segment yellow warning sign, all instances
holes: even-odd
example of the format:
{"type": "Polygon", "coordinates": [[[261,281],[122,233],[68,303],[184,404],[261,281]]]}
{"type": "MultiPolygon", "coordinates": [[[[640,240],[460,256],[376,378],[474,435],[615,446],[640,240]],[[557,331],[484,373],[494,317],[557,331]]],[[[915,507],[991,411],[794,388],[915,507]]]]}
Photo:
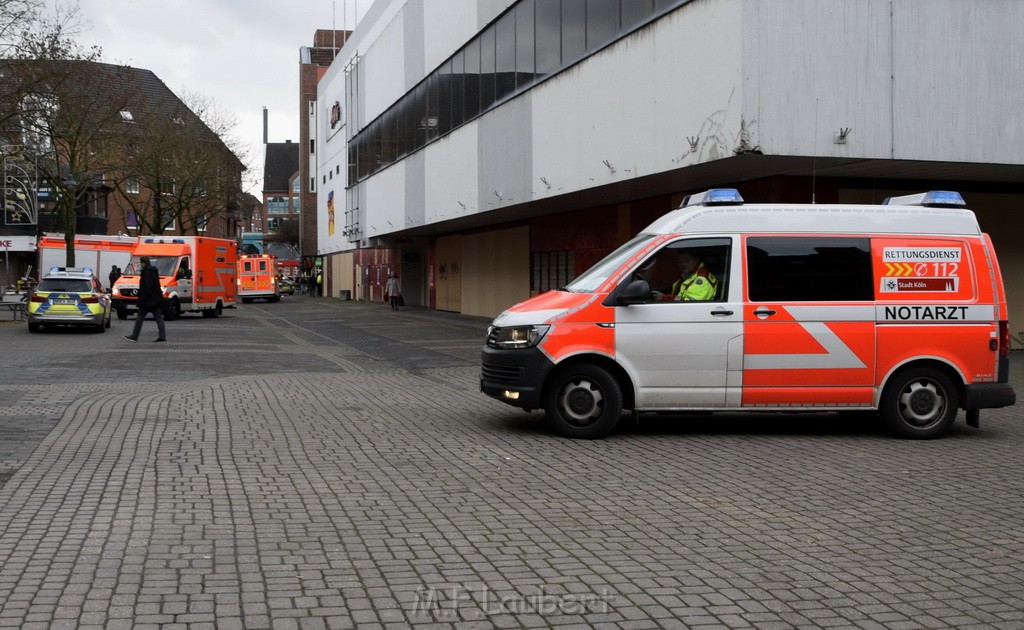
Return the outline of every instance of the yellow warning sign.
{"type": "Polygon", "coordinates": [[[894,276],[908,276],[912,274],[914,270],[913,265],[906,263],[884,263],[886,268],[885,276],[889,277],[894,276]]]}

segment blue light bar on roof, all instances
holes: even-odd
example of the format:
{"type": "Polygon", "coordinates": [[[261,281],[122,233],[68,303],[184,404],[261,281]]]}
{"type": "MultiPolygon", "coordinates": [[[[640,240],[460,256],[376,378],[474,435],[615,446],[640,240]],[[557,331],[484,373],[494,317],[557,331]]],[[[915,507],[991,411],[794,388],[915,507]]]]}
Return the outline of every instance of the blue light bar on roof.
{"type": "Polygon", "coordinates": [[[883,205],[897,205],[933,207],[965,208],[966,204],[960,193],[953,191],[930,191],[928,192],[887,198],[883,201],[883,205]]]}
{"type": "Polygon", "coordinates": [[[721,205],[742,204],[745,202],[737,189],[727,188],[722,188],[718,189],[710,189],[706,191],[685,197],[680,207],[721,205]]]}
{"type": "Polygon", "coordinates": [[[93,275],[93,271],[91,267],[70,267],[52,266],[49,271],[50,275],[78,273],[93,275]]]}

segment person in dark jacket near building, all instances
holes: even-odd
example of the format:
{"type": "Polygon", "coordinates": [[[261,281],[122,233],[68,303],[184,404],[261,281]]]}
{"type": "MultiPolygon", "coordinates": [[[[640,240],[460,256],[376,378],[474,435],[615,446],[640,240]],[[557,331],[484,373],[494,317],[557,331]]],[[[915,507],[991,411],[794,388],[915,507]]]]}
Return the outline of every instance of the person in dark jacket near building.
{"type": "Polygon", "coordinates": [[[111,271],[108,276],[109,282],[109,288],[113,289],[112,288],[116,281],[121,275],[121,271],[116,265],[112,265],[111,271]]]}
{"type": "Polygon", "coordinates": [[[152,313],[158,327],[158,338],[153,342],[166,342],[166,333],[162,310],[163,298],[158,269],[150,264],[149,258],[144,256],[139,259],[142,266],[138,296],[138,308],[134,328],[131,335],[126,335],[125,338],[133,342],[138,341],[143,322],[147,313],[152,313]]]}

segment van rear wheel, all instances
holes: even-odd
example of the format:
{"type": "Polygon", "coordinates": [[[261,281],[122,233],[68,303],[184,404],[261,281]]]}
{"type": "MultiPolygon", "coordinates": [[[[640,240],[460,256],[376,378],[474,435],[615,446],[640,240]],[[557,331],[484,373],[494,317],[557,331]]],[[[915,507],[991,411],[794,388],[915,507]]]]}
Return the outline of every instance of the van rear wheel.
{"type": "Polygon", "coordinates": [[[947,432],[955,419],[958,407],[958,393],[952,381],[940,371],[933,368],[922,367],[908,370],[895,376],[886,387],[881,400],[881,415],[890,430],[898,436],[915,439],[926,439],[938,437],[947,432]]]}
{"type": "Polygon", "coordinates": [[[594,439],[602,437],[611,431],[619,421],[622,411],[622,394],[618,382],[603,368],[587,364],[580,364],[565,368],[556,373],[545,395],[545,410],[549,421],[557,432],[564,436],[572,438],[594,439]]]}

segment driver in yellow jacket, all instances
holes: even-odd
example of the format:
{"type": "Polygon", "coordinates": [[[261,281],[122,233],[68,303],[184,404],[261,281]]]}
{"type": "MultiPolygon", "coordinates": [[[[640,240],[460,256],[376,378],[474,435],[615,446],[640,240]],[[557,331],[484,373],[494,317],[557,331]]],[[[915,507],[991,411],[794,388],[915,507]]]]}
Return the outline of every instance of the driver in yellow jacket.
{"type": "Polygon", "coordinates": [[[680,277],[673,285],[670,293],[664,293],[657,291],[652,291],[652,298],[657,301],[705,301],[713,299],[716,293],[717,279],[704,264],[693,252],[686,250],[680,250],[677,255],[677,259],[680,277]]]}

